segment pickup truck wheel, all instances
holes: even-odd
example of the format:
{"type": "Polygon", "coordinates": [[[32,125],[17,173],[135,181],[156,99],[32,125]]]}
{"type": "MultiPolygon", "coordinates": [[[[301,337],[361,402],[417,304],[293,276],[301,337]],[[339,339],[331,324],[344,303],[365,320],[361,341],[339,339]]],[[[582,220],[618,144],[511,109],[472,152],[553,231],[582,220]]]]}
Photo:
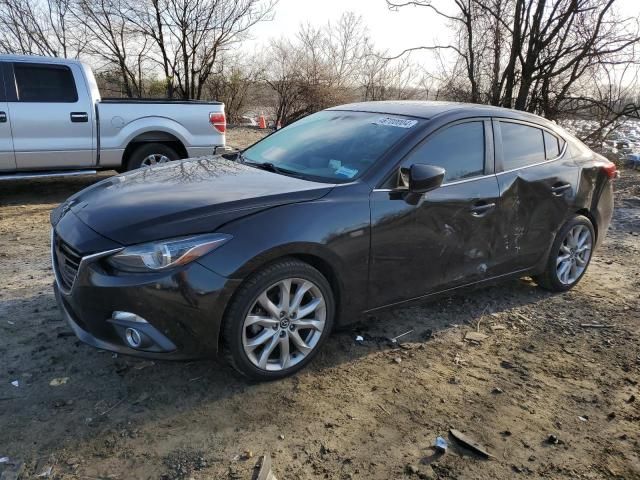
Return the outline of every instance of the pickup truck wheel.
{"type": "Polygon", "coordinates": [[[130,156],[127,163],[127,170],[131,170],[143,167],[147,167],[179,159],[180,157],[177,152],[170,147],[160,143],[147,143],[141,145],[134,150],[130,156]]]}

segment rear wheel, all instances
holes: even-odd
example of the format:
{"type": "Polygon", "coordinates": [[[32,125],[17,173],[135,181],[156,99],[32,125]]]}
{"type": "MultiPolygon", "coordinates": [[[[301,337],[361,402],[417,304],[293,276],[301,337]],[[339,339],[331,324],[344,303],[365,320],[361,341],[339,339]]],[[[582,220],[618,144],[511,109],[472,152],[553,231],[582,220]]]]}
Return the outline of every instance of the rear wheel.
{"type": "Polygon", "coordinates": [[[270,380],[285,377],[299,370],[309,363],[324,343],[332,328],[334,313],[334,300],[331,288],[325,277],[313,267],[301,261],[292,259],[277,262],[259,271],[243,284],[229,306],[223,326],[223,345],[227,359],[240,373],[257,380],[270,380]]]}
{"type": "Polygon", "coordinates": [[[179,159],[180,157],[176,151],[167,145],[159,143],[146,143],[137,147],[132,153],[127,163],[127,170],[132,170],[137,168],[153,166],[153,165],[160,164],[179,159]]]}
{"type": "Polygon", "coordinates": [[[595,242],[595,232],[591,221],[583,215],[576,215],[565,224],[558,233],[552,247],[545,271],[535,279],[539,285],[548,290],[561,292],[569,290],[578,283],[586,271],[591,259],[595,242]]]}

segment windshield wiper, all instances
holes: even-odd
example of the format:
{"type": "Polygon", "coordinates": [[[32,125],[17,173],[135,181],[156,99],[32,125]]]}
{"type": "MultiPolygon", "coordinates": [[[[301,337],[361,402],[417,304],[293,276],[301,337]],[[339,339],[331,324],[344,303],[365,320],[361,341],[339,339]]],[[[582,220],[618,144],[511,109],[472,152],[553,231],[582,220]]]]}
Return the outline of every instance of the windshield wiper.
{"type": "Polygon", "coordinates": [[[244,156],[241,155],[240,158],[243,163],[268,171],[284,175],[293,176],[300,178],[304,178],[304,175],[298,172],[291,170],[278,167],[271,162],[255,162],[247,160],[244,156]]]}

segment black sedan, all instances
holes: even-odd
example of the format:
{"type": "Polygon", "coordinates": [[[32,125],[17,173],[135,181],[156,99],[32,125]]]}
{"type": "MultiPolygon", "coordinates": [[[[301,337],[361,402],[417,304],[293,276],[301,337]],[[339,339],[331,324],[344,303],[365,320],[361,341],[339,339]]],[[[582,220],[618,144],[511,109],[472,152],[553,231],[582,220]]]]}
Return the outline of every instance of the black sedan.
{"type": "Polygon", "coordinates": [[[241,152],[227,156],[187,160],[117,175],[79,192],[52,212],[52,258],[56,280],[56,297],[63,313],[79,338],[96,347],[125,354],[168,359],[202,358],[222,352],[239,372],[256,379],[276,379],[299,370],[313,358],[334,328],[356,320],[363,314],[502,278],[532,276],[540,286],[553,291],[567,291],[579,282],[610,223],[613,205],[612,180],[618,175],[614,165],[551,122],[531,114],[486,106],[431,102],[376,102],[345,105],[319,112],[287,126],[241,152]]]}

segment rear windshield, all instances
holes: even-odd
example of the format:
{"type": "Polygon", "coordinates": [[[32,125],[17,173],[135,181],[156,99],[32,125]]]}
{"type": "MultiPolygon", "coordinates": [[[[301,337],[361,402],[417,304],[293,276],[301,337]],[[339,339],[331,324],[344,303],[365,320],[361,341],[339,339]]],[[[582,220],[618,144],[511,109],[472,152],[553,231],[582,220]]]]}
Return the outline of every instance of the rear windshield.
{"type": "Polygon", "coordinates": [[[336,111],[322,111],[300,120],[273,134],[246,150],[243,154],[244,160],[249,163],[270,163],[278,169],[312,179],[332,183],[342,183],[351,181],[361,176],[389,149],[402,139],[417,126],[418,120],[401,116],[362,112],[336,111]]]}

